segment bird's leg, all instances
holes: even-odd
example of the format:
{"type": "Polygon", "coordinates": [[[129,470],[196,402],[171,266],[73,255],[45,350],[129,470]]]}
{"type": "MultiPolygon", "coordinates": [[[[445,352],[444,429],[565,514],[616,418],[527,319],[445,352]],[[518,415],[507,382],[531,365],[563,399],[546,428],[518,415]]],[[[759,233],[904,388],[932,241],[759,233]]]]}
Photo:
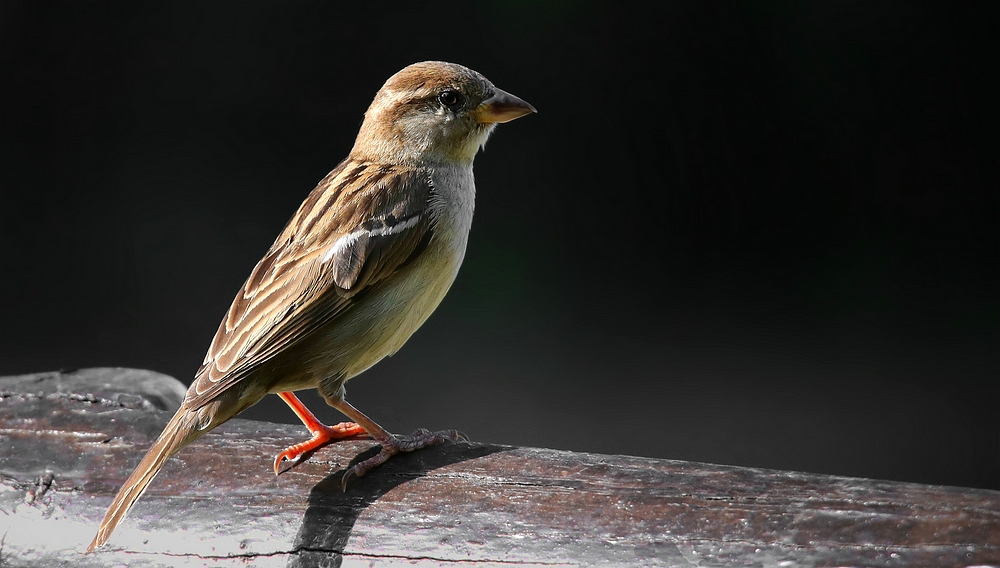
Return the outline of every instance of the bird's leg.
{"type": "Polygon", "coordinates": [[[362,476],[386,461],[392,456],[402,451],[407,452],[419,449],[448,440],[468,440],[467,436],[456,430],[449,430],[434,432],[424,429],[418,429],[409,436],[399,436],[391,434],[349,403],[342,399],[332,402],[328,400],[329,404],[344,414],[362,428],[381,445],[381,450],[378,454],[355,465],[346,471],[342,479],[342,489],[346,490],[347,482],[351,476],[362,476]]]}
{"type": "Polygon", "coordinates": [[[365,435],[365,430],[356,423],[343,422],[333,426],[328,426],[320,422],[310,410],[291,392],[278,392],[278,396],[286,402],[312,434],[312,439],[292,446],[277,454],[274,461],[275,474],[282,474],[281,465],[284,460],[291,462],[290,467],[301,461],[306,454],[338,440],[365,435]]]}

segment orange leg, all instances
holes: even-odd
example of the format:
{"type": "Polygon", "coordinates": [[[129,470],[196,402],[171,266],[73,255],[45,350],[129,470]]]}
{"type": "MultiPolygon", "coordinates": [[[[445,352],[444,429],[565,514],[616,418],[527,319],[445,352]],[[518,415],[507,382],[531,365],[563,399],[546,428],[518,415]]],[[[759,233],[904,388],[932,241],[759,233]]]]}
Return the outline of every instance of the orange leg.
{"type": "Polygon", "coordinates": [[[277,395],[287,403],[312,434],[312,439],[292,446],[279,453],[274,459],[274,467],[276,475],[282,473],[281,465],[284,460],[288,460],[293,466],[316,450],[338,440],[366,435],[365,429],[353,422],[343,422],[331,427],[323,424],[315,416],[292,392],[281,392],[277,395]]]}

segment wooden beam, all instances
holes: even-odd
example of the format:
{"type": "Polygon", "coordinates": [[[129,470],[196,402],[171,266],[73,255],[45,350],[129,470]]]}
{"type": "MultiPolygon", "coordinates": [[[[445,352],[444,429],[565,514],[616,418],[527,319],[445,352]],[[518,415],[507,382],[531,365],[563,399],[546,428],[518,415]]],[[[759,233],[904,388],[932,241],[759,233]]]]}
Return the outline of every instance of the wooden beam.
{"type": "Polygon", "coordinates": [[[307,462],[277,478],[270,469],[274,453],[305,437],[302,427],[242,420],[230,421],[172,458],[105,548],[91,555],[83,553],[115,491],[169,418],[185,390],[178,381],[152,372],[118,369],[89,370],[0,378],[0,566],[109,566],[131,564],[181,566],[573,566],[967,566],[1000,564],[1000,492],[610,455],[602,455],[476,443],[451,443],[398,456],[341,492],[340,481],[345,466],[372,453],[371,441],[343,442],[320,450],[307,462]]]}

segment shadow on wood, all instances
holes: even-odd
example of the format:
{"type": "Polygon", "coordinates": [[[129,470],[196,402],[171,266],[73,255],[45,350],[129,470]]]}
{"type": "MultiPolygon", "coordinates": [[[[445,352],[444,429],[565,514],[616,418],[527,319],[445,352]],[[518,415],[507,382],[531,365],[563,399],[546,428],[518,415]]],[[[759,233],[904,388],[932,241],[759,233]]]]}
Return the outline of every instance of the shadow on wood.
{"type": "MultiPolygon", "coordinates": [[[[465,444],[447,444],[429,447],[412,453],[398,454],[381,467],[360,478],[352,478],[345,491],[342,490],[342,478],[348,469],[342,469],[326,477],[311,489],[302,523],[294,541],[294,548],[300,553],[289,562],[288,566],[304,568],[323,565],[341,566],[343,555],[355,523],[365,509],[401,484],[424,476],[433,470],[509,449],[503,446],[473,446],[465,444]]],[[[348,467],[374,455],[379,449],[375,447],[353,459],[348,467]]],[[[437,485],[437,491],[447,491],[447,486],[437,485]]],[[[448,496],[442,495],[438,498],[445,502],[448,496]]]]}
{"type": "Polygon", "coordinates": [[[179,402],[184,387],[168,377],[135,370],[95,369],[0,379],[0,566],[391,566],[561,566],[971,566],[1000,565],[1000,492],[641,458],[469,443],[448,443],[397,456],[364,478],[352,479],[345,493],[339,487],[344,468],[374,450],[372,441],[345,441],[329,446],[278,478],[270,464],[275,453],[307,435],[301,427],[234,419],[188,447],[167,464],[105,548],[93,554],[83,554],[115,492],[170,417],[162,408],[179,402]]]}

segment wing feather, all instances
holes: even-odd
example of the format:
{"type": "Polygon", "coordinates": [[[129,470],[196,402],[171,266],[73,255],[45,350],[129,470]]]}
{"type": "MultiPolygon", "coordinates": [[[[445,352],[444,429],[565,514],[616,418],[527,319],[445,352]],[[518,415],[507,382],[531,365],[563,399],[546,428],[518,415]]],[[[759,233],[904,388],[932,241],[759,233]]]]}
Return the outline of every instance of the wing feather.
{"type": "Polygon", "coordinates": [[[223,319],[184,403],[195,408],[205,405],[262,364],[316,330],[331,323],[350,306],[358,292],[372,288],[421,253],[433,231],[428,206],[431,190],[428,177],[419,169],[347,160],[330,173],[311,193],[252,272],[223,319]]]}

